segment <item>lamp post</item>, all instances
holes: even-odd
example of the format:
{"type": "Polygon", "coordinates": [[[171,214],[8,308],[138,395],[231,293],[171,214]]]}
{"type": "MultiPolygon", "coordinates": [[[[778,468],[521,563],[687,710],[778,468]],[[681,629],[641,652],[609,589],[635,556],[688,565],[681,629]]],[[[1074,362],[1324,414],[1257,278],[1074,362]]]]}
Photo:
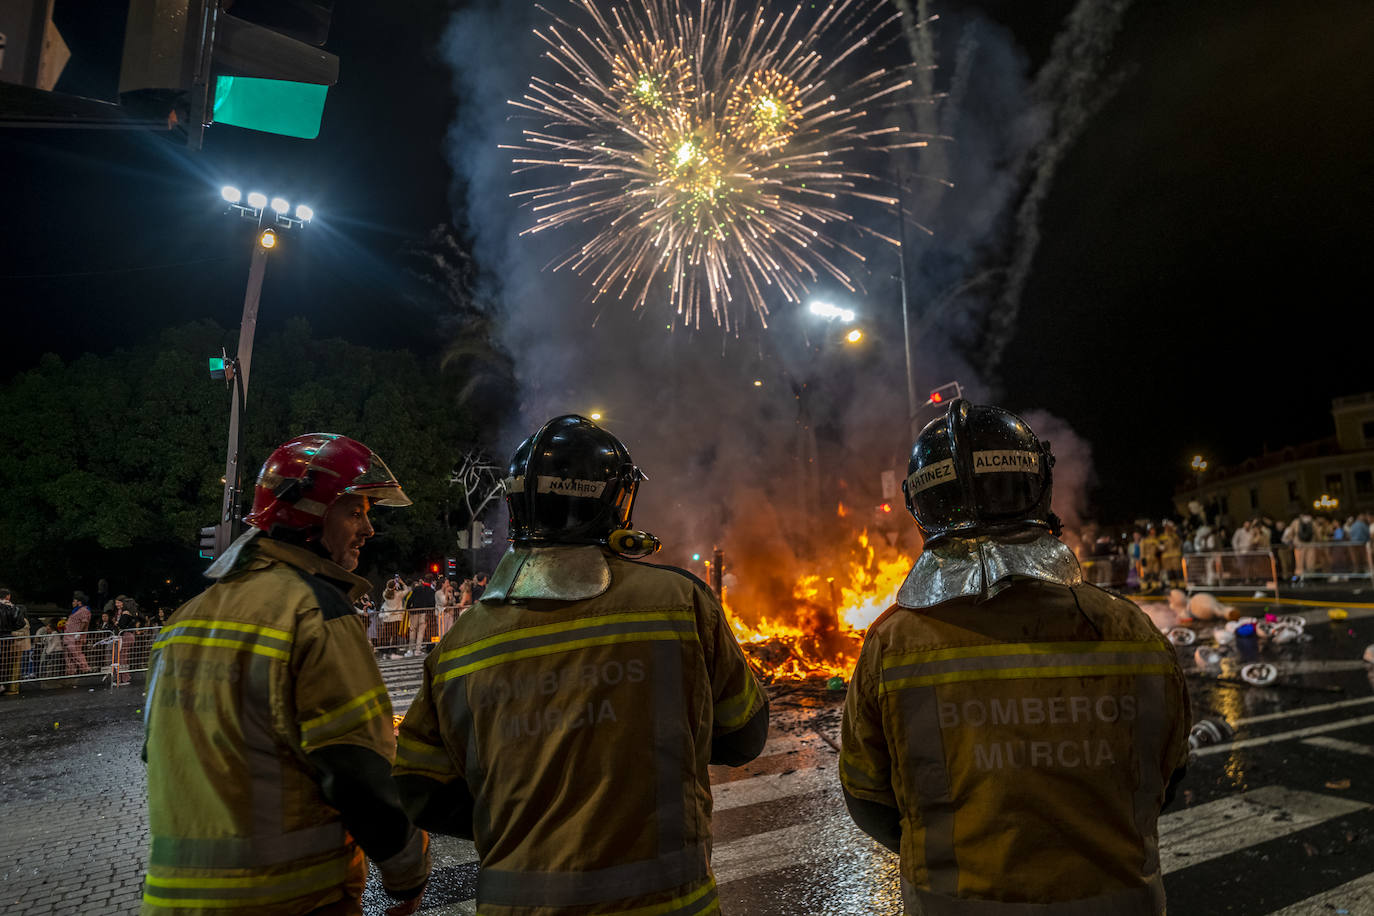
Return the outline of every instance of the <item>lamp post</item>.
{"type": "Polygon", "coordinates": [[[226,381],[233,386],[224,480],[225,484],[221,516],[216,527],[214,551],[219,557],[238,536],[240,531],[239,502],[241,486],[241,423],[248,387],[253,344],[268,253],[276,249],[278,242],[278,231],[299,228],[313,219],[314,211],[306,205],[298,205],[293,216],[288,201],[280,197],[269,199],[260,192],[251,192],[245,197],[237,187],[225,186],[220,193],[232,211],[257,224],[245,296],[236,358],[226,366],[226,381]]]}

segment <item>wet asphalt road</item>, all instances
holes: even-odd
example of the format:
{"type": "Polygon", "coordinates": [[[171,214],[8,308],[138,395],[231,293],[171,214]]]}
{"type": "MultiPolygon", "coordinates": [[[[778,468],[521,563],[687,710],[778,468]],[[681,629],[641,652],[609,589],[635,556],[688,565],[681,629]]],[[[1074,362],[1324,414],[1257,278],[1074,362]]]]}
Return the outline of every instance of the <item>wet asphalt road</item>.
{"type": "MultiPolygon", "coordinates": [[[[1274,612],[1302,614],[1309,622],[1304,641],[1280,647],[1242,639],[1215,670],[1199,670],[1194,647],[1178,650],[1189,676],[1195,717],[1225,719],[1236,727],[1235,742],[1202,749],[1194,758],[1178,796],[1161,819],[1161,852],[1171,914],[1374,915],[1374,674],[1359,658],[1374,639],[1374,610],[1349,609],[1349,620],[1329,621],[1326,607],[1274,607],[1274,612]],[[1252,657],[1276,664],[1280,683],[1266,688],[1221,683],[1252,657]]],[[[136,913],[147,836],[143,816],[143,769],[140,759],[142,688],[58,688],[0,701],[0,914],[136,913]]],[[[807,684],[774,686],[772,735],[763,756],[746,767],[712,773],[716,800],[714,861],[724,912],[749,916],[900,913],[896,859],[853,828],[844,810],[835,773],[842,694],[807,684]]],[[[476,866],[471,844],[437,837],[434,875],[422,913],[472,913],[476,866]]],[[[374,881],[366,899],[368,913],[381,913],[385,899],[374,881]]],[[[1244,612],[1262,613],[1261,606],[1241,605],[1244,612]]]]}

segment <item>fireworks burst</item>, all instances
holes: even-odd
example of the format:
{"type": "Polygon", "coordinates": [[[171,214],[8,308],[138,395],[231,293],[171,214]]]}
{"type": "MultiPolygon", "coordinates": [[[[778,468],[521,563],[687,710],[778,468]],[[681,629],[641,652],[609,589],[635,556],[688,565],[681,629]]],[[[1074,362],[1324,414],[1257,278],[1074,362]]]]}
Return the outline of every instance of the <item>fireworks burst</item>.
{"type": "Polygon", "coordinates": [[[900,17],[882,0],[833,0],[814,9],[800,3],[776,15],[741,0],[639,0],[609,4],[604,0],[568,0],[565,17],[540,6],[551,22],[535,33],[549,46],[546,55],[563,73],[558,79],[533,78],[524,97],[510,103],[537,115],[542,126],[526,130],[515,163],[519,169],[549,169],[562,173],[557,183],[520,192],[536,214],[527,234],[573,225],[593,232],[589,240],[554,265],[592,278],[595,298],[628,298],[637,309],[664,295],[684,323],[699,327],[704,309],[726,329],[739,322],[736,303],[745,302],[767,323],[769,291],[796,303],[823,274],[854,290],[856,281],[840,265],[840,255],[862,262],[864,256],[829,233],[845,223],[896,246],[896,240],[854,223],[851,205],[861,199],[892,205],[897,201],[871,189],[878,181],[857,164],[870,154],[922,146],[926,142],[883,118],[913,84],[908,67],[859,69],[900,35],[900,17]]]}

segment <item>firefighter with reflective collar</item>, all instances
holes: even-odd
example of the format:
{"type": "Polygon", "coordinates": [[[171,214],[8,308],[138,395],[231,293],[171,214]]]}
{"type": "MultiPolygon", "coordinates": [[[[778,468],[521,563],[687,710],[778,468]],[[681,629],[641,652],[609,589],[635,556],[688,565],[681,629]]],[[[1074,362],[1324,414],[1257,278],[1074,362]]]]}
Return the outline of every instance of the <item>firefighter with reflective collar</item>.
{"type": "Polygon", "coordinates": [[[1157,846],[1157,820],[1185,766],[1190,718],[1186,689],[1173,648],[1143,612],[1126,600],[1083,582],[1077,560],[1058,539],[1060,523],[1050,510],[1053,456],[1024,421],[1002,409],[957,400],[916,439],[904,488],[907,503],[925,538],[925,548],[890,609],[870,627],[847,696],[842,730],[841,779],[848,808],[859,827],[899,855],[906,913],[930,916],[1158,916],[1166,911],[1157,846]]]}
{"type": "Polygon", "coordinates": [[[353,574],[362,544],[373,534],[368,515],[371,505],[406,506],[411,503],[383,461],[366,446],[343,436],[310,433],[276,448],[257,479],[250,529],[206,571],[215,584],[177,610],[154,643],[145,708],[145,743],[151,846],[142,907],[143,916],[222,914],[345,916],[360,913],[369,856],[379,867],[386,890],[403,900],[387,913],[414,913],[429,872],[428,836],[411,824],[401,806],[390,769],[395,747],[391,706],[353,599],[370,588],[368,581],[353,574]]]}
{"type": "Polygon", "coordinates": [[[642,474],[618,438],[577,415],[555,417],[518,447],[506,483],[512,543],[478,602],[457,620],[425,662],[426,679],[400,728],[396,780],[413,819],[425,829],[474,839],[480,859],[476,896],[482,916],[614,914],[686,916],[719,912],[709,859],[711,803],[708,764],[742,765],[758,755],[767,736],[768,706],[765,694],[748,667],[720,605],[703,583],[685,571],[630,560],[658,550],[657,539],[631,528],[631,513],[642,474]]]}

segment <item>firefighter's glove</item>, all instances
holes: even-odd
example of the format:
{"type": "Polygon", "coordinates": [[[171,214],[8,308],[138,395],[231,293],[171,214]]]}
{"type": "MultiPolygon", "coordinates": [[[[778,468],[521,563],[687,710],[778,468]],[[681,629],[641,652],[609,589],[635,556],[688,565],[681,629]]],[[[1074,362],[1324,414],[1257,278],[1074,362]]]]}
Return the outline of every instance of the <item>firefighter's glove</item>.
{"type": "Polygon", "coordinates": [[[385,891],[392,897],[404,901],[386,910],[387,916],[407,916],[418,910],[431,866],[429,835],[425,831],[412,828],[412,835],[402,850],[386,860],[377,862],[385,891]]]}

